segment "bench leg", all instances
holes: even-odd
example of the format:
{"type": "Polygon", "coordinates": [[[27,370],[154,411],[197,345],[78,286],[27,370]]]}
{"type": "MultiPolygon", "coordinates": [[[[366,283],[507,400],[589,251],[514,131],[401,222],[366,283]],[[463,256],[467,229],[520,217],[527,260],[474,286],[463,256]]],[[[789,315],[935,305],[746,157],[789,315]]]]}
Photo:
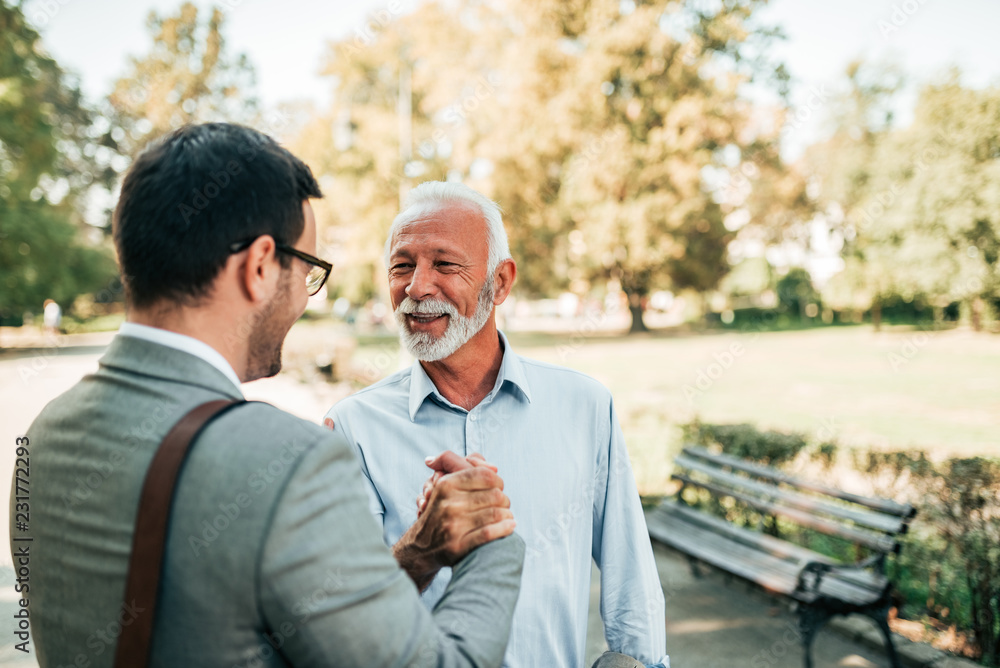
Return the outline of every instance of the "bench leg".
{"type": "Polygon", "coordinates": [[[688,556],[687,559],[689,563],[692,574],[694,578],[699,579],[701,578],[703,574],[700,568],[697,560],[692,557],[688,556]]]}
{"type": "Polygon", "coordinates": [[[824,610],[805,605],[800,605],[798,610],[799,616],[799,631],[803,645],[804,659],[804,668],[813,668],[813,664],[811,651],[813,642],[816,634],[826,623],[830,619],[832,615],[824,610]]]}
{"type": "Polygon", "coordinates": [[[883,608],[871,614],[870,617],[874,620],[881,630],[884,636],[886,652],[892,668],[899,668],[898,658],[895,650],[891,635],[891,631],[888,624],[888,608],[883,608]]]}

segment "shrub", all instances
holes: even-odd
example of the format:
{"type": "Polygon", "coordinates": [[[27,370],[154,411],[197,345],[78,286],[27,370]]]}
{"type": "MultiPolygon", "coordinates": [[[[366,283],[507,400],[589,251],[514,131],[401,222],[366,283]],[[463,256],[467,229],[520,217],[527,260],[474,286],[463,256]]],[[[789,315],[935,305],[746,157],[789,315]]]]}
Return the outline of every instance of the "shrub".
{"type": "MultiPolygon", "coordinates": [[[[863,474],[875,495],[913,504],[919,510],[909,533],[901,537],[905,547],[899,555],[887,562],[887,572],[895,583],[901,616],[936,618],[972,634],[977,655],[985,666],[1000,666],[1000,458],[958,458],[933,463],[923,452],[852,450],[838,459],[836,443],[824,442],[808,448],[806,439],[800,434],[758,430],[749,424],[718,425],[695,422],[683,427],[686,442],[709,447],[720,447],[724,453],[780,468],[801,454],[829,470],[835,460],[850,464],[850,468],[863,474]]],[[[708,497],[690,490],[691,501],[744,526],[761,526],[765,532],[785,535],[814,550],[844,561],[853,561],[849,544],[772,518],[769,522],[739,503],[707,503],[708,497]]]]}
{"type": "Polygon", "coordinates": [[[755,461],[767,465],[778,466],[793,459],[807,443],[802,434],[771,431],[762,431],[749,424],[707,424],[696,421],[682,427],[686,441],[703,447],[720,446],[723,452],[730,455],[755,461]]]}

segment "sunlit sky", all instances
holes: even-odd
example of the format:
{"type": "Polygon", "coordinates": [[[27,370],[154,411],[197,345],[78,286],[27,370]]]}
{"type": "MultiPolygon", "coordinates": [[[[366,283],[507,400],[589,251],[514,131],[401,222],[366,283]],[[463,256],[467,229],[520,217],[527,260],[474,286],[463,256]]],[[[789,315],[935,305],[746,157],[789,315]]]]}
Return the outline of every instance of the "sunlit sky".
{"type": "MultiPolygon", "coordinates": [[[[915,82],[900,100],[899,118],[905,123],[910,115],[917,84],[941,75],[951,64],[961,67],[968,85],[1000,84],[1000,44],[996,35],[1000,22],[1000,2],[991,0],[772,0],[760,18],[782,27],[789,39],[774,46],[774,56],[784,60],[794,78],[792,103],[807,105],[811,91],[832,91],[842,82],[845,65],[854,58],[894,60],[915,82]]],[[[226,37],[229,50],[246,53],[256,69],[259,97],[267,107],[284,101],[308,99],[323,107],[329,99],[330,81],[318,75],[327,41],[352,35],[372,12],[400,9],[403,14],[418,5],[418,0],[281,0],[216,0],[227,13],[226,37]]],[[[39,29],[51,54],[66,68],[79,74],[85,93],[92,101],[108,93],[113,81],[125,72],[128,56],[145,54],[151,41],[144,24],[149,11],[174,12],[181,0],[27,0],[24,5],[28,18],[39,29]]],[[[785,154],[793,157],[824,133],[821,108],[786,136],[785,154]]],[[[197,5],[207,7],[214,3],[198,1],[197,5]]]]}

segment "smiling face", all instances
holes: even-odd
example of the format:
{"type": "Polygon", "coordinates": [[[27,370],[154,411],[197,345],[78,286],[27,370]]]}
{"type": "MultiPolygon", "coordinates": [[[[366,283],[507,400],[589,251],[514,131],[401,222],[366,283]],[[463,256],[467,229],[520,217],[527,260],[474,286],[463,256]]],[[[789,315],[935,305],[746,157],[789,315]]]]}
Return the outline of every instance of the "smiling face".
{"type": "Polygon", "coordinates": [[[494,284],[488,270],[487,226],[476,206],[463,203],[443,203],[424,210],[409,224],[397,231],[392,240],[389,257],[389,284],[392,303],[400,329],[402,342],[416,358],[425,361],[435,361],[449,357],[481,330],[493,313],[494,284]]]}

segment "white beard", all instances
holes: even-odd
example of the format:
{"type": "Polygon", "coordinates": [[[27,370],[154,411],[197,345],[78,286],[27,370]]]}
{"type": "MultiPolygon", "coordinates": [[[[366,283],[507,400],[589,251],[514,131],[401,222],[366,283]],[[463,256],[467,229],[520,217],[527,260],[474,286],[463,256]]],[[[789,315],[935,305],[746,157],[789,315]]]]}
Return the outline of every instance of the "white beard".
{"type": "Polygon", "coordinates": [[[430,362],[447,358],[456,352],[484,327],[493,311],[494,290],[492,281],[488,279],[480,293],[476,311],[472,317],[462,316],[450,302],[437,299],[427,299],[419,302],[407,297],[399,304],[394,313],[399,327],[401,344],[418,360],[430,362]],[[439,338],[427,332],[415,332],[410,329],[406,314],[436,314],[440,313],[448,315],[448,321],[445,331],[439,338]]]}

